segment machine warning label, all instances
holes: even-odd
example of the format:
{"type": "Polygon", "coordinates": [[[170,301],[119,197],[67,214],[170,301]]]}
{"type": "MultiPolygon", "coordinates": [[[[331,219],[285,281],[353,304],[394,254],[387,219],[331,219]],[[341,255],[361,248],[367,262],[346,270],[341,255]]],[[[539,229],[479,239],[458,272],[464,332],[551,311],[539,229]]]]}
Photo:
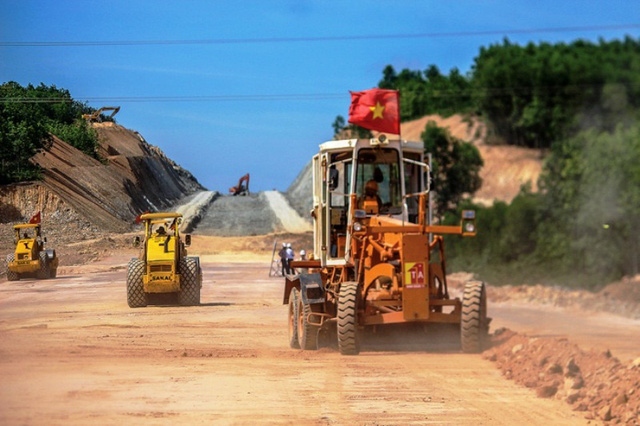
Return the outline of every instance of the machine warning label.
{"type": "Polygon", "coordinates": [[[405,288],[418,288],[425,287],[426,283],[425,274],[425,267],[423,262],[405,262],[405,288]]]}

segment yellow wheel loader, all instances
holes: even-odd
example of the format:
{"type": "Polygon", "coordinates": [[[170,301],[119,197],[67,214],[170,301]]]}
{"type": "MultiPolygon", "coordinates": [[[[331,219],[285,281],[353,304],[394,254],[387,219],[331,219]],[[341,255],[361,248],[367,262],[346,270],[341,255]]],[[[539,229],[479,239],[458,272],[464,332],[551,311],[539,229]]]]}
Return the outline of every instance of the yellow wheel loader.
{"type": "Polygon", "coordinates": [[[293,270],[310,270],[307,274],[286,275],[283,302],[288,305],[289,347],[307,350],[317,349],[319,330],[323,327],[335,327],[339,351],[345,355],[354,355],[360,352],[360,335],[365,329],[401,323],[448,324],[459,328],[461,348],[465,352],[480,352],[488,333],[490,320],[487,316],[485,284],[479,281],[466,282],[462,299],[451,297],[447,286],[446,267],[443,234],[456,234],[466,237],[475,235],[475,211],[464,211],[459,226],[432,225],[428,205],[430,168],[425,162],[422,143],[387,139],[382,135],[378,138],[329,141],[320,145],[320,152],[312,158],[314,245],[313,260],[292,261],[293,270]]]}
{"type": "Polygon", "coordinates": [[[8,255],[6,259],[7,272],[7,280],[12,281],[18,280],[22,277],[35,277],[41,279],[56,278],[59,260],[54,249],[44,248],[47,239],[41,235],[41,227],[40,223],[27,223],[15,225],[14,227],[16,247],[14,253],[8,255]]]}
{"type": "Polygon", "coordinates": [[[144,223],[144,238],[135,237],[133,245],[141,247],[141,252],[138,258],[132,258],[128,264],[127,275],[127,301],[130,308],[143,307],[148,305],[150,297],[161,294],[176,294],[178,304],[185,306],[199,305],[202,282],[202,272],[199,257],[188,256],[187,249],[191,242],[191,235],[186,235],[183,242],[179,229],[182,217],[180,213],[165,212],[167,213],[147,213],[139,216],[138,220],[144,223]]]}

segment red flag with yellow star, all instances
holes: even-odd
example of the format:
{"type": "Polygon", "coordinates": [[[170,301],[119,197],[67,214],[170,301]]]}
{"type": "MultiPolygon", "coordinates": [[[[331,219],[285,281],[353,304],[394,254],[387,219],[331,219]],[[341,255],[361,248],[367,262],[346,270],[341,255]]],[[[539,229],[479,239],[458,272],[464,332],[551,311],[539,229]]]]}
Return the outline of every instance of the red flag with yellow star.
{"type": "Polygon", "coordinates": [[[351,103],[349,111],[349,118],[348,122],[370,130],[394,134],[400,134],[399,94],[397,90],[374,89],[358,92],[350,92],[351,96],[351,103]]]}
{"type": "Polygon", "coordinates": [[[39,211],[31,217],[28,223],[31,224],[40,224],[41,222],[41,212],[39,211]]]}

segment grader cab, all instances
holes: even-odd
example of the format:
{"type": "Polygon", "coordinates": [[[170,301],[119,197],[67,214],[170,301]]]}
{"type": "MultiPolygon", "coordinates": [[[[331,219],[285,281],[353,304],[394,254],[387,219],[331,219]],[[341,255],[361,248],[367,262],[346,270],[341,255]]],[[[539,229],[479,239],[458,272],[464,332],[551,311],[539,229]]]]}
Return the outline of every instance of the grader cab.
{"type": "Polygon", "coordinates": [[[54,249],[45,248],[46,238],[41,235],[41,226],[38,219],[38,223],[29,223],[14,225],[15,239],[15,248],[14,253],[9,254],[6,259],[7,271],[7,281],[18,281],[21,277],[34,276],[40,279],[56,278],[59,260],[54,249]]]}
{"type": "Polygon", "coordinates": [[[142,247],[138,258],[132,258],[128,264],[127,279],[127,302],[131,308],[148,306],[150,297],[161,294],[176,294],[178,304],[185,306],[200,305],[200,291],[202,283],[202,271],[198,257],[188,256],[187,249],[191,242],[191,235],[186,235],[183,242],[179,229],[182,217],[181,213],[147,213],[139,216],[139,221],[144,223],[144,238],[135,237],[134,245],[142,247]]]}
{"type": "Polygon", "coordinates": [[[484,283],[476,281],[466,283],[462,300],[450,296],[447,283],[443,234],[475,235],[475,211],[465,211],[458,226],[432,225],[428,210],[429,168],[424,159],[422,143],[387,139],[383,136],[377,139],[357,139],[332,141],[321,144],[319,153],[313,159],[314,260],[292,262],[294,270],[308,269],[312,273],[286,276],[283,303],[288,304],[289,346],[313,351],[318,348],[318,333],[321,327],[337,327],[338,348],[343,355],[354,355],[360,352],[359,335],[364,329],[398,323],[451,324],[459,327],[461,347],[464,352],[480,352],[488,332],[489,319],[486,314],[486,292],[484,283]]]}

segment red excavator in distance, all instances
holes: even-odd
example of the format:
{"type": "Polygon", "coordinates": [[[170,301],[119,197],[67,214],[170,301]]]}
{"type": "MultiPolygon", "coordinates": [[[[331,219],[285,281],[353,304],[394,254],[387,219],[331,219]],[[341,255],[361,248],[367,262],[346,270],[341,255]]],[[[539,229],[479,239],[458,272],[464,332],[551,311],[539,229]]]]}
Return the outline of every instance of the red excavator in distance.
{"type": "Polygon", "coordinates": [[[249,193],[249,186],[250,174],[248,173],[246,174],[240,178],[237,185],[229,188],[229,192],[234,196],[239,195],[248,195],[249,193]],[[243,184],[246,182],[246,185],[243,184]]]}

